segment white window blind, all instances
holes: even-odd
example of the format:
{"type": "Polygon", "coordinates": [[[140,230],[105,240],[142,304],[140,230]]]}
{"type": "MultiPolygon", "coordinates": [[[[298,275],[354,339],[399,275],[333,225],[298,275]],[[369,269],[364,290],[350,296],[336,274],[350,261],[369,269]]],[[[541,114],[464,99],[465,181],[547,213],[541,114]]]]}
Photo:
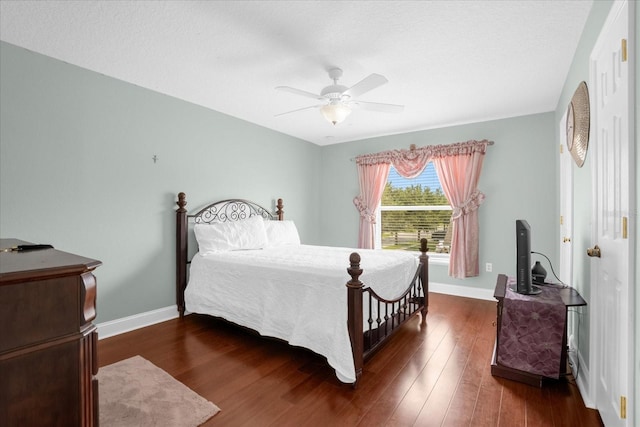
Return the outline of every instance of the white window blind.
{"type": "Polygon", "coordinates": [[[379,218],[380,230],[377,234],[380,243],[379,248],[388,249],[420,250],[420,238],[427,238],[429,252],[448,254],[450,246],[450,235],[448,231],[452,210],[443,192],[432,162],[429,162],[420,176],[413,179],[407,179],[400,176],[392,165],[381,202],[379,218]]]}

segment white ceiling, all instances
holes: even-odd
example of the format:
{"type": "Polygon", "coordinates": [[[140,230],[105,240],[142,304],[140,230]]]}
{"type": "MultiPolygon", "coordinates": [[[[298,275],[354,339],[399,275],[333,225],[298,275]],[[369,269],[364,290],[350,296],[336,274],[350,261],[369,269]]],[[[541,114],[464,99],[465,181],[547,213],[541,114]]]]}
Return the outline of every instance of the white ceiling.
{"type": "Polygon", "coordinates": [[[185,1],[24,1],[0,0],[0,40],[260,125],[321,145],[446,126],[550,111],[554,110],[591,6],[592,0],[546,1],[185,1]],[[275,90],[276,86],[289,86],[315,93],[331,83],[326,70],[338,66],[345,71],[340,83],[350,87],[373,72],[384,75],[390,82],[363,95],[360,100],[405,105],[404,112],[395,114],[356,110],[342,123],[333,127],[315,109],[279,116],[275,114],[317,104],[315,100],[275,90]]]}

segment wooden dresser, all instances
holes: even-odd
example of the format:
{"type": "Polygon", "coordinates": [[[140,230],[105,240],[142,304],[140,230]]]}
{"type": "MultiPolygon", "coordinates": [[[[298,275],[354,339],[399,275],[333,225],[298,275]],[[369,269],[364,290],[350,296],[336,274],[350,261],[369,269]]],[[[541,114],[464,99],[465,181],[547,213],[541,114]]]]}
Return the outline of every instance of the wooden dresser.
{"type": "MultiPolygon", "coordinates": [[[[98,370],[96,349],[97,337],[96,327],[90,322],[96,317],[96,280],[92,272],[102,262],[53,249],[0,253],[0,426],[98,426],[98,383],[95,377],[98,370]]],[[[0,249],[30,243],[14,239],[0,239],[0,249]]]]}

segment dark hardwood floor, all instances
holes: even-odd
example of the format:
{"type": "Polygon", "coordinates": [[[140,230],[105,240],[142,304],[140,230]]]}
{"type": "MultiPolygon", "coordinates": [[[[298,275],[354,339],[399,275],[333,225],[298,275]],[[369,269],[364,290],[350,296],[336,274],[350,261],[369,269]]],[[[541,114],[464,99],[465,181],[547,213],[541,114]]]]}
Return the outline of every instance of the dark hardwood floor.
{"type": "Polygon", "coordinates": [[[206,316],[191,315],[99,341],[98,354],[100,367],[136,355],[143,356],[222,409],[206,426],[566,426],[603,426],[597,411],[586,408],[572,377],[537,388],[491,376],[490,366],[495,336],[496,303],[432,293],[426,325],[421,326],[419,316],[406,324],[385,346],[366,363],[363,376],[357,389],[339,382],[323,358],[310,352],[206,316]]]}

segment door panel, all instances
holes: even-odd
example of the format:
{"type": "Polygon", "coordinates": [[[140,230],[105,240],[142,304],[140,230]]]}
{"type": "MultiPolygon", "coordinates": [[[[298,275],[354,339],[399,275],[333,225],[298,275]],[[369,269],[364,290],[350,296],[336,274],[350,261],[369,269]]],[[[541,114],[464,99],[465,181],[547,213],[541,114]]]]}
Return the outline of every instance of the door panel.
{"type": "Polygon", "coordinates": [[[592,274],[591,284],[592,294],[592,330],[596,336],[593,341],[595,392],[596,405],[605,424],[610,427],[629,426],[633,423],[631,405],[627,405],[626,415],[620,402],[630,397],[632,381],[633,364],[632,360],[633,336],[629,321],[633,310],[630,289],[631,270],[629,261],[631,252],[630,239],[623,237],[623,217],[629,218],[631,153],[630,142],[630,103],[629,62],[624,60],[622,53],[623,39],[628,40],[629,2],[619,2],[614,4],[591,56],[591,90],[594,191],[594,242],[600,249],[601,257],[591,258],[592,274]]]}

